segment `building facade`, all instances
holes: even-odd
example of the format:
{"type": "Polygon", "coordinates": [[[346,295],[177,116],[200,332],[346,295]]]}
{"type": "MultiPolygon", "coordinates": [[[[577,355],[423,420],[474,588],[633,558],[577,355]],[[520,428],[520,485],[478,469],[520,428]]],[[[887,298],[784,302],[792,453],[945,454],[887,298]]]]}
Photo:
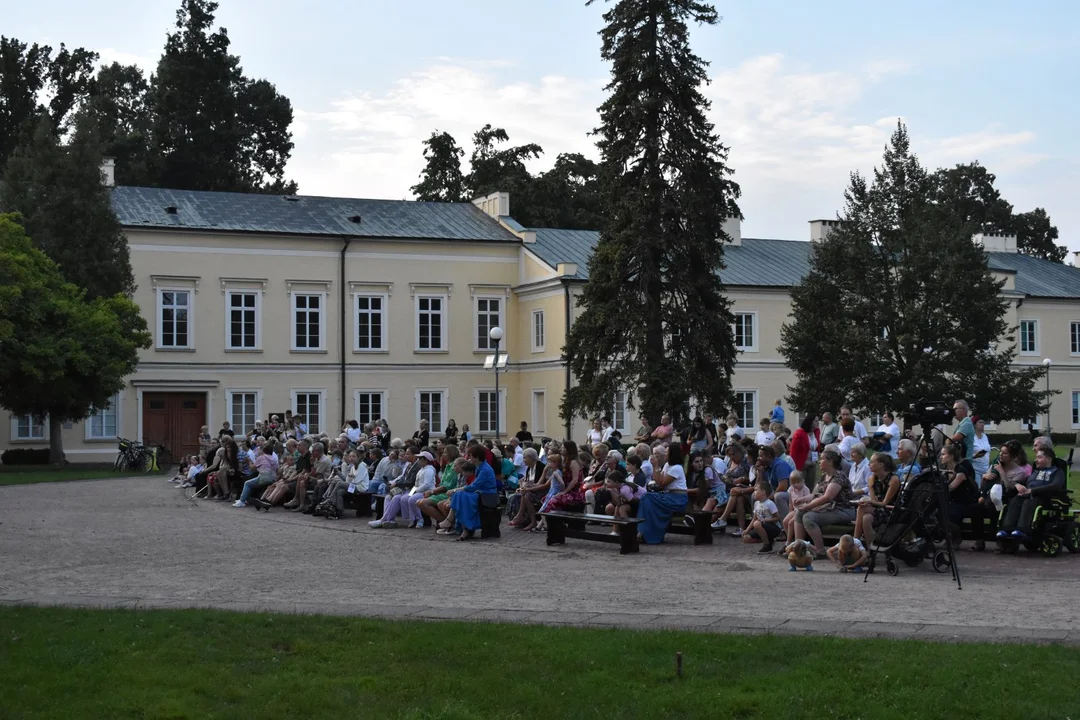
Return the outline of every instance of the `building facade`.
{"type": "MultiPolygon", "coordinates": [[[[559,417],[559,402],[571,378],[560,356],[597,236],[595,232],[523,228],[513,220],[505,192],[461,204],[239,194],[114,187],[113,204],[129,242],[138,303],[153,335],[153,344],[110,408],[81,423],[65,426],[62,437],[70,461],[109,461],[120,436],[168,446],[175,453],[196,450],[198,429],[205,424],[214,434],[225,420],[240,432],[271,415],[291,410],[306,417],[311,431],[337,432],[347,418],[367,422],[385,416],[396,436],[409,437],[423,418],[438,436],[451,418],[478,436],[510,435],[526,420],[535,436],[584,438],[588,423],[579,419],[568,425],[559,417]],[[505,332],[498,351],[509,360],[498,376],[483,365],[496,350],[488,332],[497,325],[505,332]]],[[[790,289],[807,271],[811,242],[742,238],[737,220],[726,228],[732,240],[722,278],[733,301],[740,354],[733,380],[743,423],[752,428],[794,381],[779,352],[780,328],[790,315],[790,289]]],[[[1049,357],[1051,386],[1063,392],[1054,398],[1050,425],[1056,430],[1080,429],[1080,269],[1015,254],[1015,239],[980,237],[1010,301],[1010,324],[1019,326],[1020,364],[1040,364],[1049,357]]],[[[0,415],[0,446],[46,447],[49,420],[0,415]]],[[[611,404],[614,425],[628,436],[640,425],[628,393],[620,393],[611,404]]],[[[830,221],[813,221],[810,240],[822,238],[830,229],[830,221]]],[[[998,429],[1019,432],[1018,422],[998,429]]]]}

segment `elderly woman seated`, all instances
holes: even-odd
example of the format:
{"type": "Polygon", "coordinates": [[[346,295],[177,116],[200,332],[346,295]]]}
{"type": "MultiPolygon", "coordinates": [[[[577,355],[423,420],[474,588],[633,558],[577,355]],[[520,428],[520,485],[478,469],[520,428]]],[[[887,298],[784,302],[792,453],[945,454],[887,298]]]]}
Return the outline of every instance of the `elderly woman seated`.
{"type": "Polygon", "coordinates": [[[382,518],[368,523],[371,528],[398,528],[397,517],[401,516],[410,528],[422,526],[423,516],[416,503],[424,499],[436,489],[436,475],[433,465],[434,459],[429,451],[421,451],[416,456],[415,462],[419,465],[413,486],[406,491],[392,496],[386,506],[382,518]]]}
{"type": "Polygon", "coordinates": [[[796,539],[804,541],[809,533],[817,559],[823,559],[827,556],[820,527],[828,525],[853,523],[857,512],[851,505],[852,494],[849,480],[842,470],[840,453],[827,449],[821,455],[819,462],[820,475],[810,501],[801,507],[797,512],[794,525],[796,539]]]}
{"type": "Polygon", "coordinates": [[[681,448],[677,443],[672,443],[666,450],[660,445],[654,451],[653,464],[663,468],[653,476],[659,492],[648,492],[640,499],[639,516],[643,521],[640,525],[640,540],[648,544],[657,544],[662,543],[673,515],[684,513],[687,505],[687,485],[681,448]]]}
{"type": "MultiPolygon", "coordinates": [[[[294,494],[297,482],[296,456],[291,452],[286,451],[281,460],[277,475],[277,480],[266,489],[262,495],[261,501],[270,505],[282,505],[294,494]]],[[[291,440],[288,442],[295,445],[295,441],[291,440]]]]}

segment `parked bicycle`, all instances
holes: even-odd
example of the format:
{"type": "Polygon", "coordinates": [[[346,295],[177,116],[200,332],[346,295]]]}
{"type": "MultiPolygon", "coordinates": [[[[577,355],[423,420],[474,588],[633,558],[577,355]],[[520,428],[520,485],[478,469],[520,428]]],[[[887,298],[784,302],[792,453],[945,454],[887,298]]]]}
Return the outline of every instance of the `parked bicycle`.
{"type": "Polygon", "coordinates": [[[121,438],[118,442],[118,455],[114,464],[114,469],[118,471],[127,471],[132,470],[150,472],[154,465],[154,457],[150,450],[137,442],[121,438]]]}

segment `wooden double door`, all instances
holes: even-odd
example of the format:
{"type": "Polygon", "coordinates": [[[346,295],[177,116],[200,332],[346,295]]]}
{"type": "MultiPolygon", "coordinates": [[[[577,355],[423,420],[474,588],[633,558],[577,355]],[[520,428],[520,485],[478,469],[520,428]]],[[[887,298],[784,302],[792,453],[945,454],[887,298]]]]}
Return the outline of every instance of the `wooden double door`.
{"type": "Polygon", "coordinates": [[[147,392],[143,396],[143,441],[147,444],[164,444],[171,452],[176,459],[185,454],[197,454],[199,450],[199,442],[198,438],[201,427],[206,424],[206,396],[202,393],[147,392]]]}

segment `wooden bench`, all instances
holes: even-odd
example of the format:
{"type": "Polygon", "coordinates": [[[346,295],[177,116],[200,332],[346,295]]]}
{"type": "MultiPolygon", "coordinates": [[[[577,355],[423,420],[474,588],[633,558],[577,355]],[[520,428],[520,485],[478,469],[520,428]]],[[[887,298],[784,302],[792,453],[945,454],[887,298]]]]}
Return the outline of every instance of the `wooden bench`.
{"type": "Polygon", "coordinates": [[[694,522],[692,527],[682,522],[671,522],[666,531],[667,533],[693,536],[693,545],[712,544],[714,531],[711,526],[713,511],[689,510],[683,513],[693,518],[694,522]]]}
{"type": "Polygon", "coordinates": [[[383,514],[385,505],[386,495],[382,495],[366,492],[358,491],[354,493],[346,492],[344,496],[344,506],[345,510],[355,509],[356,517],[368,517],[372,515],[372,503],[374,500],[375,505],[374,518],[379,520],[383,514]]]}
{"type": "Polygon", "coordinates": [[[605,515],[575,513],[556,511],[539,513],[545,518],[547,529],[546,545],[565,544],[567,537],[588,540],[620,544],[620,554],[637,553],[639,549],[637,525],[643,520],[636,518],[623,519],[605,515]],[[578,525],[589,521],[615,526],[619,535],[591,532],[578,525]]]}

